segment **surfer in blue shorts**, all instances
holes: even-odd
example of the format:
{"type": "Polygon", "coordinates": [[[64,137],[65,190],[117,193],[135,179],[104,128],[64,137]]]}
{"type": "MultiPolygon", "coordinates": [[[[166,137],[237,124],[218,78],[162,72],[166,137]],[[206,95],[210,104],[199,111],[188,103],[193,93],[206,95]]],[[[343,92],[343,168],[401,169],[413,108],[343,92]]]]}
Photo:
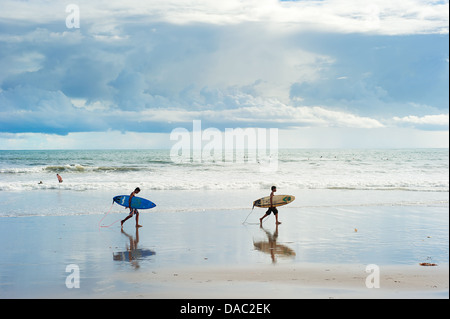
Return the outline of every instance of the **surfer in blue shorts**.
{"type": "Polygon", "coordinates": [[[282,223],[278,221],[278,211],[276,207],[274,207],[272,202],[274,194],[277,191],[276,186],[272,186],[271,188],[270,201],[270,206],[263,217],[260,218],[260,225],[262,226],[263,219],[268,216],[272,213],[275,215],[276,223],[276,225],[278,225],[282,223]]]}
{"type": "Polygon", "coordinates": [[[125,219],[121,221],[121,227],[123,227],[124,222],[130,218],[134,215],[136,216],[136,228],[141,227],[143,227],[142,226],[138,224],[139,217],[139,213],[137,209],[131,207],[131,204],[132,198],[140,192],[140,188],[138,187],[130,194],[129,198],[128,207],[130,209],[130,213],[125,219]]]}

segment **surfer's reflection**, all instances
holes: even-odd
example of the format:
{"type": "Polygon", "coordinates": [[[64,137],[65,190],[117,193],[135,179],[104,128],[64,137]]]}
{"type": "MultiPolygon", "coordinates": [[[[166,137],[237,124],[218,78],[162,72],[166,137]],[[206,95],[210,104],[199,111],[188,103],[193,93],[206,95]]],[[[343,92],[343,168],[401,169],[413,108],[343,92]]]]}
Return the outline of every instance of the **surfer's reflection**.
{"type": "Polygon", "coordinates": [[[268,238],[268,241],[261,241],[253,242],[255,249],[262,251],[271,255],[272,263],[276,263],[277,261],[276,257],[293,257],[296,255],[294,250],[286,246],[281,244],[277,244],[278,232],[278,225],[276,225],[276,230],[272,233],[261,226],[260,228],[265,232],[268,238]]]}
{"type": "Polygon", "coordinates": [[[139,261],[145,258],[156,254],[154,251],[146,249],[138,249],[139,237],[139,228],[136,228],[136,233],[134,237],[125,232],[122,228],[121,231],[129,240],[129,245],[127,242],[126,249],[128,250],[121,252],[117,252],[113,253],[113,260],[120,261],[129,261],[135,269],[140,268],[139,261]]]}

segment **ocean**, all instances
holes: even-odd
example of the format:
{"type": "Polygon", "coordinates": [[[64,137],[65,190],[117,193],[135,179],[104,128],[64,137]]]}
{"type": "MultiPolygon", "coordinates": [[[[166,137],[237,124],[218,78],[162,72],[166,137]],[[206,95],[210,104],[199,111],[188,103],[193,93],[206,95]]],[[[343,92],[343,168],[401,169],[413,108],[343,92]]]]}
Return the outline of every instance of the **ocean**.
{"type": "Polygon", "coordinates": [[[153,200],[157,205],[157,210],[162,212],[219,209],[244,209],[250,207],[254,199],[269,195],[271,185],[277,185],[279,194],[294,194],[298,198],[291,206],[298,207],[345,205],[448,205],[449,193],[449,149],[334,149],[330,150],[310,149],[281,149],[276,155],[276,169],[266,170],[267,166],[252,156],[235,154],[232,160],[201,161],[189,160],[182,162],[172,160],[169,150],[70,150],[0,151],[0,216],[96,214],[107,212],[112,196],[131,193],[137,186],[141,188],[141,196],[153,200]],[[63,182],[59,183],[55,174],[62,175],[63,182]]]}
{"type": "MultiPolygon", "coordinates": [[[[300,265],[347,265],[360,269],[362,276],[366,276],[365,267],[372,264],[382,267],[392,265],[417,267],[416,272],[423,270],[419,263],[438,263],[439,269],[448,268],[449,252],[449,150],[445,149],[354,150],[286,150],[275,153],[276,169],[267,170],[267,163],[249,154],[236,154],[233,161],[172,161],[169,150],[90,150],[0,151],[0,285],[0,297],[12,298],[58,296],[74,297],[103,296],[119,293],[128,296],[137,289],[133,282],[123,283],[124,275],[137,272],[155,274],[164,269],[174,269],[174,273],[184,273],[184,267],[250,267],[279,264],[300,265]],[[149,210],[141,210],[139,220],[143,228],[135,228],[135,218],[128,220],[121,229],[119,221],[127,216],[129,211],[111,201],[114,196],[131,193],[138,186],[141,190],[139,196],[152,200],[157,206],[149,210]],[[269,195],[272,184],[277,186],[277,194],[295,195],[295,201],[279,208],[280,226],[275,225],[274,217],[269,215],[260,226],[259,221],[266,209],[252,208],[253,200],[269,195]],[[81,270],[81,289],[66,289],[67,267],[74,265],[81,270]],[[56,174],[62,176],[63,182],[59,184],[56,174]]],[[[141,288],[143,292],[163,290],[150,279],[141,288]]],[[[443,296],[448,297],[446,282],[437,284],[443,296]]]]}

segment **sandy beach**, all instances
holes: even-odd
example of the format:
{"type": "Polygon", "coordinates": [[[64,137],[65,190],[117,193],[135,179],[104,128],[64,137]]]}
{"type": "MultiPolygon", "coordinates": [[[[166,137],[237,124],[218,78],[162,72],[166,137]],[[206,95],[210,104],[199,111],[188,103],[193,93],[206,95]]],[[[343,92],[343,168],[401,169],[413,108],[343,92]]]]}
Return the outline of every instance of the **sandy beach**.
{"type": "MultiPolygon", "coordinates": [[[[365,271],[366,265],[332,265],[320,264],[288,265],[284,264],[276,267],[267,266],[245,267],[195,267],[164,269],[143,274],[129,273],[120,279],[133,284],[140,290],[127,297],[134,298],[178,298],[185,299],[198,298],[243,299],[250,298],[263,299],[267,298],[274,299],[320,299],[415,298],[448,298],[448,267],[392,266],[381,266],[380,288],[367,288],[365,283],[368,275],[365,271]]],[[[120,296],[111,294],[112,299],[120,296]]]]}
{"type": "MultiPolygon", "coordinates": [[[[201,299],[256,298],[287,299],[310,298],[328,299],[363,298],[448,298],[448,206],[444,204],[434,206],[367,206],[305,207],[287,206],[280,209],[281,224],[276,228],[273,215],[261,226],[257,223],[264,210],[223,209],[182,212],[152,211],[141,213],[140,222],[144,227],[138,229],[134,228],[134,218],[126,222],[122,231],[118,221],[126,216],[123,209],[115,206],[110,213],[51,216],[3,217],[0,224],[1,248],[0,276],[1,280],[0,298],[102,298],[201,299]],[[365,281],[375,284],[374,271],[365,272],[369,265],[377,266],[379,287],[368,288],[365,281]],[[251,211],[247,225],[242,223],[251,211]],[[419,266],[425,262],[437,266],[419,266]],[[112,225],[108,227],[98,227],[103,217],[102,225],[112,225]]],[[[166,192],[153,197],[170,196],[166,192]]],[[[63,192],[62,197],[73,195],[63,192]]]]}

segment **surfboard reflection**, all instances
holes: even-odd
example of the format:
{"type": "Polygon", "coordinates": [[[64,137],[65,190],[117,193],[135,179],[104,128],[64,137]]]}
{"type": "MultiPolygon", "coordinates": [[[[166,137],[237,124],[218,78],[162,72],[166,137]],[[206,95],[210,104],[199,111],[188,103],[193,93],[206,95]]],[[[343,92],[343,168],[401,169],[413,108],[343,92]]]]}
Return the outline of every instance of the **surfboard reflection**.
{"type": "Polygon", "coordinates": [[[136,235],[134,236],[127,234],[122,228],[121,232],[129,239],[129,244],[126,245],[126,251],[117,252],[113,252],[113,260],[118,261],[124,261],[131,262],[134,268],[140,268],[139,261],[154,255],[157,254],[153,251],[148,249],[142,249],[138,248],[139,238],[139,228],[136,228],[136,235]]]}
{"type": "Polygon", "coordinates": [[[294,250],[284,245],[277,243],[278,235],[278,225],[276,225],[276,230],[272,233],[261,226],[260,228],[264,231],[268,238],[268,241],[256,241],[258,242],[253,241],[253,246],[254,244],[255,249],[271,255],[272,263],[277,263],[277,257],[295,257],[296,254],[294,250]]]}

